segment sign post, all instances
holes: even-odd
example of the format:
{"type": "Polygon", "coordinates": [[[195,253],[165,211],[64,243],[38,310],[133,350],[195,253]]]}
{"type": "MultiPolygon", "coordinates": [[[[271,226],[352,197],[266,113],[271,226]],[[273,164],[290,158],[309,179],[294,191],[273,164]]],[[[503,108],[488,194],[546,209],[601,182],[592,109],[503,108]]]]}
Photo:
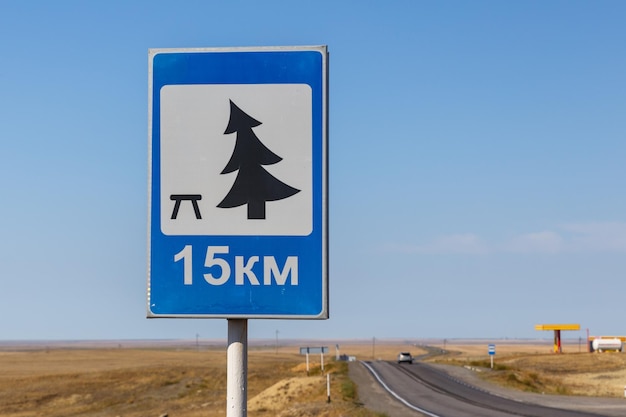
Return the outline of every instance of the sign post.
{"type": "Polygon", "coordinates": [[[494,357],[496,352],[496,348],[495,344],[489,344],[488,347],[488,353],[490,357],[491,365],[491,369],[493,369],[494,365],[494,357]]]}
{"type": "Polygon", "coordinates": [[[328,353],[328,349],[327,345],[322,347],[300,347],[300,355],[306,355],[306,365],[307,377],[309,374],[309,354],[319,353],[320,355],[321,367],[321,371],[324,372],[324,353],[328,353]]]}
{"type": "Polygon", "coordinates": [[[228,326],[227,367],[227,417],[242,417],[246,415],[247,411],[247,319],[228,319],[228,326]]]}
{"type": "Polygon", "coordinates": [[[228,416],[245,416],[247,357],[247,320],[251,318],[295,319],[328,319],[328,179],[327,148],[328,54],[326,46],[290,47],[172,49],[150,49],[149,54],[149,101],[148,267],[147,318],[224,318],[228,320],[228,416]],[[238,381],[232,388],[243,394],[231,396],[231,379],[238,381]]]}

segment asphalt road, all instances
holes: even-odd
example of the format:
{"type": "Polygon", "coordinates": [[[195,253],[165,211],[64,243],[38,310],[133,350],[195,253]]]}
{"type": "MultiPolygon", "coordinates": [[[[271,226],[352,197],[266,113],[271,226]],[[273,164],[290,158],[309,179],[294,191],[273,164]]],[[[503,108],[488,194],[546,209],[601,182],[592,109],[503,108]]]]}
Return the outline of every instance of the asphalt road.
{"type": "Polygon", "coordinates": [[[418,362],[411,365],[379,361],[354,364],[368,370],[358,375],[359,396],[369,408],[377,409],[391,416],[408,415],[438,417],[508,417],[512,416],[541,417],[579,417],[624,416],[626,412],[626,403],[617,399],[595,399],[560,396],[534,396],[508,390],[507,395],[503,395],[467,382],[467,378],[460,378],[445,371],[440,367],[418,362]],[[388,390],[384,401],[380,388],[374,389],[372,381],[388,390]],[[368,373],[371,381],[366,381],[363,375],[368,373]],[[375,398],[378,404],[371,404],[375,398]]]}

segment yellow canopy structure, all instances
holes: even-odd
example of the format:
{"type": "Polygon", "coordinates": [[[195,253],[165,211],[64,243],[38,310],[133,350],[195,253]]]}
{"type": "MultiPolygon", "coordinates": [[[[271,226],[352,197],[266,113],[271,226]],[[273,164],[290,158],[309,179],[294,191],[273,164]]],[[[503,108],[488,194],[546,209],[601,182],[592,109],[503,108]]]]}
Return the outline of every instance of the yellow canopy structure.
{"type": "Polygon", "coordinates": [[[563,330],[568,331],[576,330],[580,330],[580,324],[540,324],[535,326],[535,330],[542,331],[547,331],[551,330],[554,331],[554,353],[562,353],[561,334],[560,332],[563,330]]]}

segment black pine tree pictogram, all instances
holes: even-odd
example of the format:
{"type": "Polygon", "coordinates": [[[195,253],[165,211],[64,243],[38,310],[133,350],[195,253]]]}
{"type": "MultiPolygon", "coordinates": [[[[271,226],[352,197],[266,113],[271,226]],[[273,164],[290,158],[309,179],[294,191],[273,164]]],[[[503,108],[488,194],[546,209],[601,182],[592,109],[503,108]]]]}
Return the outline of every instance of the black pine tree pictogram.
{"type": "Polygon", "coordinates": [[[252,128],[262,124],[244,112],[230,99],[230,118],[224,134],[236,133],[236,142],[232,156],[221,174],[226,174],[239,171],[231,189],[217,207],[222,208],[231,208],[247,204],[247,219],[265,219],[265,206],[267,201],[274,201],[287,198],[301,191],[288,185],[279,180],[266,171],[262,166],[275,164],[283,159],[272,152],[257,138],[252,128]]]}

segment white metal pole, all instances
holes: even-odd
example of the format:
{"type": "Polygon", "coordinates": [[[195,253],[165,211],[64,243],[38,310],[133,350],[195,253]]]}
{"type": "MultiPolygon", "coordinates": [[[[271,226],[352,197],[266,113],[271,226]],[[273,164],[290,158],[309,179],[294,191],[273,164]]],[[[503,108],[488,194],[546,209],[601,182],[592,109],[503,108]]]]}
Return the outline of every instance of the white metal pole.
{"type": "Polygon", "coordinates": [[[491,369],[493,369],[494,365],[494,355],[490,355],[491,361],[491,369]]]}
{"type": "Polygon", "coordinates": [[[331,402],[330,389],[330,374],[331,373],[327,374],[327,402],[329,403],[331,402]]]}
{"type": "Polygon", "coordinates": [[[228,319],[228,336],[227,359],[227,406],[226,417],[247,417],[247,370],[248,366],[247,361],[248,344],[247,337],[247,319],[228,319]]]}
{"type": "Polygon", "coordinates": [[[308,350],[307,348],[306,359],[306,367],[307,377],[309,374],[309,355],[308,350]]]}

